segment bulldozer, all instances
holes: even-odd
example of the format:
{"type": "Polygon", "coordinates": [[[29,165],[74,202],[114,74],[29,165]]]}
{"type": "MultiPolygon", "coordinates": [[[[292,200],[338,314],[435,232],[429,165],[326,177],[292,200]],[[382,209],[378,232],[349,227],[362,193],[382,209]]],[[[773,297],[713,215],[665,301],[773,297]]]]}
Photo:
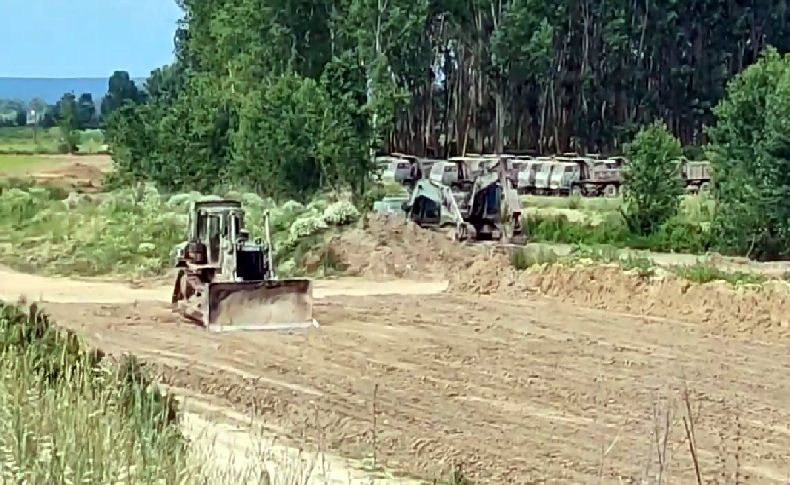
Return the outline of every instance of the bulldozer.
{"type": "Polygon", "coordinates": [[[174,247],[174,264],[178,271],[172,295],[172,305],[175,312],[211,331],[256,330],[293,330],[319,326],[313,317],[312,281],[308,279],[280,279],[276,277],[268,214],[264,215],[265,240],[258,238],[252,241],[244,224],[245,212],[239,201],[226,199],[193,201],[190,205],[188,219],[188,239],[174,247]]]}
{"type": "Polygon", "coordinates": [[[441,227],[449,224],[455,226],[454,239],[458,241],[487,241],[494,240],[509,245],[522,245],[526,243],[526,236],[521,219],[522,212],[516,191],[512,187],[509,179],[506,159],[500,158],[495,164],[474,174],[465,187],[446,185],[438,176],[419,180],[412,191],[409,200],[403,203],[402,208],[408,218],[421,227],[441,227]]]}

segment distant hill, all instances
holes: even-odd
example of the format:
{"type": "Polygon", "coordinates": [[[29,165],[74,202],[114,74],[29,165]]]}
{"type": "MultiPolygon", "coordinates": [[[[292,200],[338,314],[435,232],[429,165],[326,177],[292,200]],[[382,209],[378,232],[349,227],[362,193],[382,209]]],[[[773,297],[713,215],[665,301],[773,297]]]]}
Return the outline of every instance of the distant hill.
{"type": "MultiPolygon", "coordinates": [[[[94,99],[98,103],[107,91],[109,76],[105,78],[18,78],[0,77],[0,99],[21,100],[27,102],[36,97],[40,97],[50,104],[57,102],[64,93],[72,92],[77,96],[83,93],[91,93],[94,99]]],[[[145,78],[135,78],[135,82],[138,86],[142,87],[145,78]]]]}

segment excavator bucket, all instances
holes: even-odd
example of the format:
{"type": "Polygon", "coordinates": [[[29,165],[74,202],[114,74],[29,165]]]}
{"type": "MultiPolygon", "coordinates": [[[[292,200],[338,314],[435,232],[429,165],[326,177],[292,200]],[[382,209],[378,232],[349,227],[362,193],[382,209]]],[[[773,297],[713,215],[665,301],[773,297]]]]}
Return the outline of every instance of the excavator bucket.
{"type": "Polygon", "coordinates": [[[256,281],[207,283],[205,301],[207,308],[203,315],[205,327],[212,331],[266,330],[294,330],[319,326],[313,317],[313,304],[312,281],[307,279],[285,279],[256,281]]]}

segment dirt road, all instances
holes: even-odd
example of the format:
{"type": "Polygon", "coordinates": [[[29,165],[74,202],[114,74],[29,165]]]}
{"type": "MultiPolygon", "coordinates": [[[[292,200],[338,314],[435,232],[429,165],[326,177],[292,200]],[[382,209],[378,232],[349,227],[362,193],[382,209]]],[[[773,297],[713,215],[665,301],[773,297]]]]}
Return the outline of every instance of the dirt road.
{"type": "Polygon", "coordinates": [[[660,474],[676,483],[692,483],[694,474],[684,427],[683,389],[688,386],[702,477],[720,482],[739,473],[741,483],[785,483],[790,475],[790,386],[785,376],[790,365],[790,346],[784,341],[756,342],[745,335],[719,336],[693,323],[609,313],[536,296],[510,299],[435,292],[440,286],[418,288],[415,283],[380,283],[390,290],[423,294],[365,296],[372,284],[350,280],[318,284],[325,297],[316,303],[316,317],[323,327],[307,333],[212,335],[174,318],[155,290],[133,290],[106,282],[74,301],[88,283],[26,277],[7,272],[0,274],[0,297],[14,297],[26,287],[38,288],[57,322],[78,330],[106,351],[132,352],[158,367],[165,384],[197,393],[242,413],[255,413],[269,427],[298,442],[321,447],[351,457],[369,456],[374,450],[379,463],[424,478],[438,477],[457,462],[480,483],[541,483],[558,479],[568,483],[629,483],[660,474]]]}

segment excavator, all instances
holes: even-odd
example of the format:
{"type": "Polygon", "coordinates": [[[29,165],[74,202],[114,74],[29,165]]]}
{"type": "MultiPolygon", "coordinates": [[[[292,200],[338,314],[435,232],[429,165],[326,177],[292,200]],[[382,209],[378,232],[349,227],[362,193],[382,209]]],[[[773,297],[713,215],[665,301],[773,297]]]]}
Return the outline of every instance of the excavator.
{"type": "Polygon", "coordinates": [[[437,163],[434,167],[429,178],[417,181],[408,201],[404,202],[402,208],[408,218],[419,226],[431,228],[451,225],[455,227],[454,239],[458,241],[488,241],[493,240],[510,245],[522,245],[526,243],[526,235],[521,218],[522,211],[518,197],[509,180],[507,162],[505,158],[499,158],[495,163],[478,171],[471,171],[459,160],[437,163]]]}
{"type": "Polygon", "coordinates": [[[174,246],[175,266],[178,270],[172,296],[173,311],[211,331],[256,330],[295,330],[318,326],[313,316],[312,280],[306,279],[280,279],[276,277],[268,214],[264,218],[265,241],[259,238],[253,241],[244,225],[245,211],[239,201],[226,199],[193,201],[189,206],[188,240],[174,246]]]}

